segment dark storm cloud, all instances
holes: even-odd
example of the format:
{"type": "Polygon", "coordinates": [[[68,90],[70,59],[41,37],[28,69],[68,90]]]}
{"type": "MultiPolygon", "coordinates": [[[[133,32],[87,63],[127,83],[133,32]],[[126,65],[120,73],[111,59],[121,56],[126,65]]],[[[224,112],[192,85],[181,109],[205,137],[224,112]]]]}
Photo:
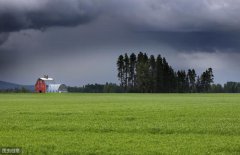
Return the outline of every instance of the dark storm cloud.
{"type": "Polygon", "coordinates": [[[153,41],[161,43],[169,46],[170,47],[175,49],[180,52],[240,52],[240,32],[236,31],[237,32],[225,32],[217,31],[219,32],[210,31],[208,32],[147,32],[139,34],[142,35],[148,38],[151,38],[153,41]]]}
{"type": "Polygon", "coordinates": [[[97,10],[95,7],[98,5],[92,0],[68,0],[70,1],[64,0],[44,0],[41,2],[34,0],[28,1],[20,0],[18,1],[14,0],[12,1],[0,1],[0,32],[12,32],[21,30],[26,29],[43,29],[54,26],[75,26],[81,24],[86,23],[90,21],[96,16],[97,10]]]}
{"type": "Polygon", "coordinates": [[[52,26],[73,26],[88,22],[95,18],[97,15],[110,16],[125,24],[131,25],[134,30],[144,30],[167,31],[171,31],[175,32],[182,31],[214,31],[219,30],[223,31],[228,30],[239,30],[240,25],[240,21],[238,17],[240,6],[240,1],[232,0],[200,0],[196,1],[190,0],[131,0],[100,0],[102,1],[94,0],[14,0],[8,1],[2,0],[0,2],[0,32],[10,32],[25,29],[40,29],[52,26]]]}

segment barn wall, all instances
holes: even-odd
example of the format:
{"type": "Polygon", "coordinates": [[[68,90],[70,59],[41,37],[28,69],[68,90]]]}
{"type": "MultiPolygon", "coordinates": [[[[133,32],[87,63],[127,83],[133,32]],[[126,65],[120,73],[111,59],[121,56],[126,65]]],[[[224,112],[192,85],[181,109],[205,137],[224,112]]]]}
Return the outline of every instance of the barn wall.
{"type": "Polygon", "coordinates": [[[38,79],[35,85],[35,91],[38,93],[46,93],[46,85],[44,81],[40,79],[38,79]]]}

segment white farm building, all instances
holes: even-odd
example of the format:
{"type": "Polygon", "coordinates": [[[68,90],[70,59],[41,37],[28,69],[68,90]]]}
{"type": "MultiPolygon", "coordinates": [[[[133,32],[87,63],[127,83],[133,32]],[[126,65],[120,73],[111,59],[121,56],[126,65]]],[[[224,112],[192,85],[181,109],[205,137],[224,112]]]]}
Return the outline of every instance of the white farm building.
{"type": "Polygon", "coordinates": [[[49,84],[47,88],[47,92],[60,93],[66,93],[67,91],[67,86],[63,84],[49,84]]]}

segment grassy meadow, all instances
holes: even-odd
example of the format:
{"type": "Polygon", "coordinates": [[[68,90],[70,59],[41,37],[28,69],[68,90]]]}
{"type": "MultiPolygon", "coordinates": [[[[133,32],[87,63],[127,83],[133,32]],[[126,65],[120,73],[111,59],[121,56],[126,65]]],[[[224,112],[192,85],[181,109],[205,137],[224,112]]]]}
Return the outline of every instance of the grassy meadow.
{"type": "Polygon", "coordinates": [[[38,155],[43,154],[56,155],[67,154],[65,155],[86,154],[90,155],[101,154],[143,154],[180,154],[184,155],[205,154],[214,154],[218,155],[229,154],[240,154],[240,94],[0,94],[0,147],[21,147],[24,154],[38,155]]]}

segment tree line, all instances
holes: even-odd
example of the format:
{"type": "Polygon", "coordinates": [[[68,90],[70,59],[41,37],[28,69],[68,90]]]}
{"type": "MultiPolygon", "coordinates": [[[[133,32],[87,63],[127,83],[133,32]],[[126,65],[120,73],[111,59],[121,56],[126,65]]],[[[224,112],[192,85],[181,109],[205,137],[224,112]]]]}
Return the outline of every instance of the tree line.
{"type": "Polygon", "coordinates": [[[240,82],[229,82],[225,83],[223,86],[220,84],[212,84],[210,92],[213,93],[240,93],[240,82]]]}
{"type": "Polygon", "coordinates": [[[20,87],[22,88],[7,89],[6,89],[1,90],[0,88],[0,93],[30,93],[31,91],[24,87],[20,87]]]}
{"type": "MultiPolygon", "coordinates": [[[[104,84],[89,84],[79,87],[68,87],[68,91],[70,92],[83,93],[123,93],[125,92],[123,88],[119,85],[111,83],[108,83],[104,84]]],[[[210,87],[210,88],[207,93],[240,93],[240,82],[228,82],[223,85],[219,84],[212,84],[210,87]]],[[[194,94],[194,91],[193,92],[194,94]]]]}
{"type": "Polygon", "coordinates": [[[68,87],[68,92],[72,92],[85,93],[122,93],[123,91],[121,87],[119,85],[111,83],[108,83],[104,84],[88,84],[81,87],[68,87]]]}
{"type": "Polygon", "coordinates": [[[195,69],[190,69],[186,71],[182,70],[175,71],[169,64],[166,59],[160,55],[156,57],[153,55],[149,56],[145,53],[139,52],[137,55],[133,53],[129,55],[127,53],[118,57],[117,64],[117,69],[118,73],[117,76],[120,82],[120,86],[123,90],[125,92],[153,93],[196,93],[209,92],[214,79],[213,71],[212,68],[209,68],[204,72],[200,75],[197,75],[195,69]]]}

